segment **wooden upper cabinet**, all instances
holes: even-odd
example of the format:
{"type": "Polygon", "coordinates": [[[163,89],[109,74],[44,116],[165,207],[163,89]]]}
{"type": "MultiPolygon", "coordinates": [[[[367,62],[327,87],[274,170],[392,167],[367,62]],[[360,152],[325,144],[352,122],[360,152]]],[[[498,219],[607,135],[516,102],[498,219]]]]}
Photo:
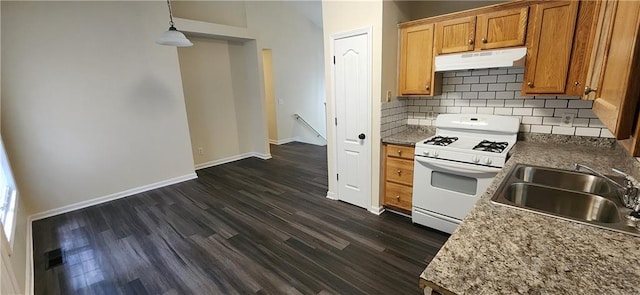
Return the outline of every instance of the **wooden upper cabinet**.
{"type": "Polygon", "coordinates": [[[572,48],[579,3],[578,1],[563,1],[559,2],[547,2],[531,6],[527,43],[528,52],[525,67],[525,73],[523,91],[524,95],[543,94],[563,94],[565,91],[571,58],[572,48]]]}
{"type": "Polygon", "coordinates": [[[433,48],[434,28],[434,24],[425,24],[400,29],[400,53],[399,86],[399,95],[432,95],[434,86],[433,83],[433,48]]]}
{"type": "Polygon", "coordinates": [[[598,116],[604,125],[619,139],[627,139],[621,143],[632,153],[637,155],[640,151],[638,151],[639,139],[637,138],[640,134],[636,129],[640,128],[637,122],[639,114],[638,103],[640,96],[640,85],[637,80],[640,73],[640,1],[615,1],[611,17],[610,27],[604,29],[609,37],[599,41],[604,42],[596,47],[605,47],[604,64],[601,71],[601,79],[597,88],[593,109],[594,113],[598,116]]]}
{"type": "Polygon", "coordinates": [[[474,49],[475,38],[476,20],[475,15],[470,17],[467,17],[443,21],[436,23],[435,32],[436,54],[443,54],[470,51],[474,49]]]}
{"type": "Polygon", "coordinates": [[[529,7],[500,11],[489,13],[481,14],[477,16],[477,26],[476,49],[491,49],[518,46],[524,46],[526,36],[528,13],[529,7]]]}

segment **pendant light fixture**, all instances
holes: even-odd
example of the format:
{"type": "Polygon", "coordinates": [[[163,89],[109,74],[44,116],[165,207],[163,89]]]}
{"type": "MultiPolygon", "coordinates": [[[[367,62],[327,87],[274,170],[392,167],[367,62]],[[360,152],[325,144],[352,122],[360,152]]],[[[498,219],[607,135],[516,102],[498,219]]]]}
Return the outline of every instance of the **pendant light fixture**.
{"type": "Polygon", "coordinates": [[[168,30],[161,35],[159,39],[156,40],[156,43],[162,45],[181,47],[188,47],[194,44],[188,40],[184,34],[176,29],[173,21],[170,0],[167,0],[168,10],[169,8],[170,23],[169,21],[170,26],[168,30]]]}

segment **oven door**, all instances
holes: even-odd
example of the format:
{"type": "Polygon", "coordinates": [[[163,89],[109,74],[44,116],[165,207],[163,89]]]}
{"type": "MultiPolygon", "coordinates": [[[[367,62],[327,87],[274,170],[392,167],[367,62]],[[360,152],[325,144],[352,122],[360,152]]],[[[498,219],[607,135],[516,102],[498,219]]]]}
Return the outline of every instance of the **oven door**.
{"type": "Polygon", "coordinates": [[[454,219],[461,220],[465,217],[488,187],[496,175],[502,169],[425,157],[416,156],[414,166],[413,197],[413,207],[425,210],[454,219]]]}

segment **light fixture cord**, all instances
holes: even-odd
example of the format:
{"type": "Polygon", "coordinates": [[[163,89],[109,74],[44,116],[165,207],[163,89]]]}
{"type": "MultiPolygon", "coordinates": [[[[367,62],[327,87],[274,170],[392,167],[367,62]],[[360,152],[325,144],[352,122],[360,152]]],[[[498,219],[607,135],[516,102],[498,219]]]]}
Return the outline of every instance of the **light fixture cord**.
{"type": "Polygon", "coordinates": [[[170,0],[167,0],[168,7],[169,11],[170,21],[170,26],[173,27],[174,25],[173,19],[172,16],[172,11],[171,7],[170,0]]]}

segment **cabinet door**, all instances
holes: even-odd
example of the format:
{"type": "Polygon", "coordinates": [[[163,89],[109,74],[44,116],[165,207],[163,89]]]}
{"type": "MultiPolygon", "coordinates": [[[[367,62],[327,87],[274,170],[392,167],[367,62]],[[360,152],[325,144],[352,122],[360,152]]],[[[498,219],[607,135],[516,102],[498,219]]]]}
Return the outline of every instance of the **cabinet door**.
{"type": "MultiPolygon", "coordinates": [[[[602,79],[598,88],[593,107],[594,112],[608,129],[619,139],[626,139],[630,137],[634,128],[634,120],[638,114],[638,101],[640,97],[640,86],[638,82],[638,74],[640,74],[640,1],[618,1],[609,42],[609,48],[604,66],[602,79]]],[[[635,148],[626,148],[632,152],[635,148]]]]}
{"type": "Polygon", "coordinates": [[[399,95],[429,95],[432,93],[433,63],[433,24],[427,24],[410,27],[400,28],[400,58],[399,81],[399,95]]]}
{"type": "Polygon", "coordinates": [[[471,17],[468,17],[450,20],[436,23],[436,54],[441,54],[461,52],[474,50],[476,21],[476,16],[471,17]]]}
{"type": "Polygon", "coordinates": [[[525,77],[523,91],[524,95],[539,94],[561,94],[565,92],[570,61],[579,1],[563,1],[561,2],[548,2],[531,6],[531,12],[527,39],[528,51],[525,68],[525,77]]]}
{"type": "Polygon", "coordinates": [[[476,48],[485,49],[491,49],[518,46],[524,46],[526,34],[528,14],[528,7],[514,9],[482,14],[477,16],[477,35],[476,39],[480,42],[476,48]]]}
{"type": "Polygon", "coordinates": [[[384,196],[384,205],[389,205],[394,206],[411,212],[412,206],[412,187],[394,183],[388,181],[386,184],[384,196]]]}
{"type": "Polygon", "coordinates": [[[391,181],[409,186],[412,186],[413,182],[413,168],[414,162],[412,161],[401,159],[391,158],[387,158],[386,163],[386,180],[391,181]]]}
{"type": "Polygon", "coordinates": [[[591,42],[592,49],[584,85],[583,94],[583,99],[592,100],[596,98],[598,88],[602,79],[605,63],[606,65],[606,57],[608,53],[615,14],[617,7],[618,1],[612,0],[603,0],[597,10],[594,31],[591,42]]]}

